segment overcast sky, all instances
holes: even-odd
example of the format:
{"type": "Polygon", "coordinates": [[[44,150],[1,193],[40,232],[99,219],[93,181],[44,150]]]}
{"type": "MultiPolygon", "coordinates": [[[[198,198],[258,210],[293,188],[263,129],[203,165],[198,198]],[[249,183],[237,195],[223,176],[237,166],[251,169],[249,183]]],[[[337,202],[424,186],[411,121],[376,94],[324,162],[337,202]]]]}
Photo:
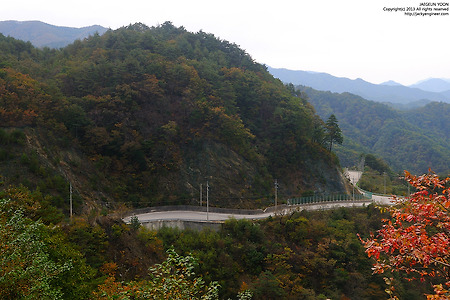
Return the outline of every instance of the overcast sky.
{"type": "Polygon", "coordinates": [[[339,77],[360,78],[373,83],[379,83],[391,80],[407,85],[432,77],[439,78],[450,78],[450,16],[407,16],[402,12],[387,12],[383,7],[419,7],[420,0],[279,0],[226,0],[157,0],[88,0],[67,1],[55,0],[15,0],[2,2],[0,9],[0,20],[38,20],[54,25],[76,27],[99,25],[113,29],[132,23],[141,22],[149,26],[155,26],[169,20],[176,26],[183,26],[188,30],[194,32],[201,30],[235,43],[245,50],[258,62],[277,68],[325,72],[339,77]]]}

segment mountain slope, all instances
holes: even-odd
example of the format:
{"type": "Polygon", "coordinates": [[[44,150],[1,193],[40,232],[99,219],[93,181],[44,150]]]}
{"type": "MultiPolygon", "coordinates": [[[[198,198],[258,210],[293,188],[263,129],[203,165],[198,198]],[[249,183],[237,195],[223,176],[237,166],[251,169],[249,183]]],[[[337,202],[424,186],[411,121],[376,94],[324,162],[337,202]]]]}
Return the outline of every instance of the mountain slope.
{"type": "Polygon", "coordinates": [[[8,96],[1,105],[2,126],[8,129],[20,127],[26,137],[23,151],[27,157],[21,163],[20,157],[5,154],[6,160],[25,165],[23,172],[16,173],[5,167],[1,172],[8,180],[25,182],[33,189],[51,180],[41,182],[39,174],[70,181],[81,199],[104,203],[125,202],[135,206],[175,204],[198,204],[200,184],[210,186],[210,203],[217,206],[250,207],[271,205],[273,199],[273,181],[278,178],[280,199],[312,191],[320,193],[345,192],[346,188],[335,157],[322,145],[314,141],[311,124],[320,121],[309,103],[268,73],[264,66],[254,63],[251,57],[235,45],[203,32],[192,34],[167,22],[158,27],[149,28],[142,24],[137,24],[75,42],[61,50],[36,49],[10,38],[0,37],[1,54],[4,65],[0,78],[0,91],[8,96]],[[27,175],[29,164],[36,173],[27,175]],[[39,163],[46,166],[40,173],[39,163]]]}
{"type": "Polygon", "coordinates": [[[30,42],[37,47],[61,48],[69,44],[78,39],[81,40],[97,33],[101,35],[108,29],[98,25],[96,25],[80,28],[56,26],[37,21],[0,21],[0,33],[6,36],[10,36],[17,39],[30,42]]]}
{"type": "Polygon", "coordinates": [[[410,123],[421,127],[422,129],[427,131],[428,135],[439,137],[448,142],[450,141],[450,105],[446,103],[440,102],[432,102],[424,107],[415,109],[408,112],[403,113],[403,117],[409,121],[410,123]]]}
{"type": "Polygon", "coordinates": [[[335,114],[344,135],[344,144],[336,150],[343,164],[348,165],[357,165],[360,153],[371,153],[376,154],[384,159],[397,171],[407,170],[416,173],[426,173],[429,168],[437,172],[448,172],[450,168],[450,140],[448,136],[449,129],[448,112],[450,104],[444,103],[431,103],[424,107],[406,112],[400,112],[380,103],[366,100],[358,96],[347,93],[342,94],[318,91],[308,87],[300,87],[306,94],[320,116],[325,120],[331,114],[335,114]]]}
{"type": "Polygon", "coordinates": [[[268,68],[269,72],[284,82],[289,82],[295,85],[302,85],[311,87],[317,90],[328,91],[340,93],[347,92],[358,95],[366,99],[381,102],[407,104],[411,102],[421,101],[425,100],[450,102],[450,98],[444,94],[425,91],[416,88],[412,88],[399,85],[378,85],[367,82],[361,79],[352,80],[347,78],[340,78],[324,73],[320,73],[301,71],[295,71],[283,69],[268,68]]]}

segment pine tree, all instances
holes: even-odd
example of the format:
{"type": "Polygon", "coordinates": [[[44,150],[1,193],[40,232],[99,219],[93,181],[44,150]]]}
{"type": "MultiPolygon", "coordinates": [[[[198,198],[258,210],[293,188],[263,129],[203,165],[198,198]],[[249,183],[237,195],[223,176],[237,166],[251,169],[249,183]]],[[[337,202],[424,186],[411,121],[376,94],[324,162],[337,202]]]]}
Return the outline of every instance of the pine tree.
{"type": "Polygon", "coordinates": [[[335,143],[342,144],[343,140],[342,132],[338,124],[338,120],[334,114],[331,114],[326,123],[326,135],[329,145],[329,152],[330,150],[331,152],[333,143],[335,143]]]}

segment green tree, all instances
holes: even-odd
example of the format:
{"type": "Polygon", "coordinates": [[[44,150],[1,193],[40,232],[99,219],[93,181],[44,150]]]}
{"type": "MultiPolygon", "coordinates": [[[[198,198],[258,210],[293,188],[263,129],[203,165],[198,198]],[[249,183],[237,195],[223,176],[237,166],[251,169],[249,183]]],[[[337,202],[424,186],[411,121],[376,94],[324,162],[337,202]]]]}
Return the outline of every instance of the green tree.
{"type": "Polygon", "coordinates": [[[190,255],[183,257],[177,254],[173,249],[169,249],[167,260],[153,268],[149,269],[153,278],[150,286],[149,291],[154,297],[153,299],[192,299],[192,297],[199,299],[217,299],[219,286],[216,282],[212,282],[207,286],[201,277],[197,277],[193,271],[197,263],[196,259],[190,255]]]}
{"type": "Polygon", "coordinates": [[[94,276],[94,270],[86,265],[83,255],[75,249],[58,226],[54,226],[54,222],[46,226],[48,219],[57,220],[44,215],[56,213],[54,209],[48,207],[42,207],[42,200],[37,193],[30,193],[26,188],[20,187],[18,188],[10,188],[0,191],[0,299],[86,299],[92,290],[91,281],[94,276]]]}
{"type": "Polygon", "coordinates": [[[98,289],[94,294],[94,299],[155,299],[159,300],[166,299],[218,299],[218,290],[219,286],[217,282],[211,282],[208,286],[201,277],[197,277],[193,271],[197,263],[196,259],[190,255],[186,256],[180,256],[172,249],[167,250],[168,258],[163,262],[150,269],[151,280],[136,281],[125,284],[114,281],[113,272],[110,272],[110,276],[98,289]]]}
{"type": "Polygon", "coordinates": [[[329,152],[330,150],[331,152],[333,143],[335,143],[342,144],[343,140],[343,137],[342,132],[338,124],[338,120],[334,114],[331,114],[327,121],[326,122],[326,135],[329,145],[329,152]]]}
{"type": "Polygon", "coordinates": [[[72,264],[69,262],[61,263],[53,261],[50,256],[48,246],[45,242],[45,226],[39,222],[34,222],[26,218],[21,210],[14,210],[8,204],[9,200],[2,199],[0,202],[0,298],[5,299],[58,299],[63,298],[63,293],[60,287],[54,281],[63,273],[72,268],[72,264]]]}

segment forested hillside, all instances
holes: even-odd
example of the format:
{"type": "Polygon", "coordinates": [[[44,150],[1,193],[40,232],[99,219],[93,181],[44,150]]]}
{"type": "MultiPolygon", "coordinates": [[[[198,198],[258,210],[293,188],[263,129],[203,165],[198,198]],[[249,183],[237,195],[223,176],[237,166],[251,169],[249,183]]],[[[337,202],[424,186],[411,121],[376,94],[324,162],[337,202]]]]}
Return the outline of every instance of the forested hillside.
{"type": "Polygon", "coordinates": [[[322,92],[306,87],[298,87],[308,95],[309,101],[315,108],[320,116],[325,120],[332,114],[336,115],[345,138],[342,146],[336,147],[336,151],[343,165],[357,165],[361,153],[370,153],[375,154],[388,162],[392,169],[399,172],[406,170],[419,174],[426,173],[430,167],[435,172],[449,173],[450,169],[450,141],[449,137],[450,127],[449,111],[450,103],[433,102],[423,107],[406,111],[399,111],[380,103],[366,100],[358,96],[347,93],[341,93],[322,92]]]}
{"type": "Polygon", "coordinates": [[[76,42],[60,50],[37,49],[26,43],[0,36],[1,71],[0,76],[0,123],[4,137],[1,173],[7,183],[22,183],[32,189],[37,187],[62,199],[70,181],[76,193],[78,204],[83,201],[110,203],[126,202],[135,206],[146,206],[172,204],[196,204],[199,197],[199,186],[209,181],[212,205],[250,207],[271,205],[274,179],[278,179],[280,198],[315,191],[319,193],[345,192],[336,157],[325,149],[320,136],[324,132],[311,130],[312,126],[324,126],[312,106],[293,89],[285,86],[269,74],[264,66],[254,62],[250,56],[233,44],[203,32],[193,33],[166,23],[158,27],[150,28],[142,24],[136,24],[76,42]]]}
{"type": "Polygon", "coordinates": [[[433,136],[437,139],[441,139],[448,142],[450,141],[450,105],[446,103],[438,102],[432,102],[424,107],[409,111],[402,114],[409,122],[415,125],[420,127],[428,133],[433,136]]]}

